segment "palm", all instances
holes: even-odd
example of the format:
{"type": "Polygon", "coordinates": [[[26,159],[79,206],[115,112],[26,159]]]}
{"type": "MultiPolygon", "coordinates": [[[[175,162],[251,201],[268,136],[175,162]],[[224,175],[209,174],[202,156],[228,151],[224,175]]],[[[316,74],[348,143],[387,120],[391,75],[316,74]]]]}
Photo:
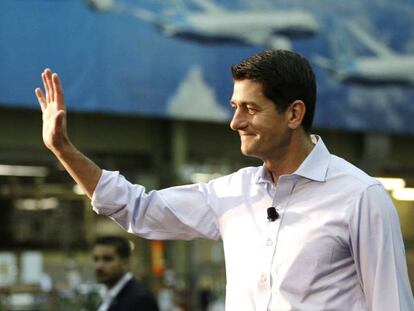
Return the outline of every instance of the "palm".
{"type": "Polygon", "coordinates": [[[42,133],[44,142],[47,147],[50,148],[58,143],[58,141],[62,135],[65,135],[66,122],[65,118],[59,117],[63,114],[65,114],[64,110],[57,109],[55,103],[51,103],[46,109],[43,113],[43,129],[42,133]]]}
{"type": "Polygon", "coordinates": [[[45,95],[38,87],[36,90],[36,95],[42,110],[43,120],[43,127],[42,134],[45,145],[52,150],[58,150],[64,143],[68,141],[66,127],[66,114],[63,95],[63,90],[57,74],[53,74],[48,68],[42,74],[42,78],[45,91],[45,95]]]}

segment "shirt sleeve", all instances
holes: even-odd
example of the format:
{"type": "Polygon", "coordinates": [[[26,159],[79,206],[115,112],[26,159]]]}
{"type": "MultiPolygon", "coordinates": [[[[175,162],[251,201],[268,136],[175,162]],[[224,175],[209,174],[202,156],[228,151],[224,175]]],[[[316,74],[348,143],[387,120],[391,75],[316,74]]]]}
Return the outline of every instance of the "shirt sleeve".
{"type": "Polygon", "coordinates": [[[351,251],[354,257],[357,273],[366,298],[367,308],[372,311],[381,311],[398,310],[403,311],[414,310],[414,302],[408,275],[403,241],[397,212],[386,190],[380,185],[376,184],[369,187],[362,193],[356,203],[354,212],[351,216],[350,227],[351,251]]]}
{"type": "Polygon", "coordinates": [[[146,192],[143,186],[129,183],[119,172],[103,171],[92,198],[92,205],[95,212],[108,216],[129,232],[148,239],[172,239],[189,240],[197,238],[219,239],[220,235],[217,223],[217,218],[209,203],[207,184],[198,184],[168,188],[163,190],[146,192]]]}

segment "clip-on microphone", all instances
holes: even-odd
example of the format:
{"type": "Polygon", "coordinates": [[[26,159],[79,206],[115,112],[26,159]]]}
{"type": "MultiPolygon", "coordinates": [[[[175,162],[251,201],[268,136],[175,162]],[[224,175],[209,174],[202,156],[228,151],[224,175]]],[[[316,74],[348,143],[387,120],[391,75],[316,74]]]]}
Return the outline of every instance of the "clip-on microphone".
{"type": "Polygon", "coordinates": [[[272,222],[278,219],[279,218],[279,214],[276,209],[275,207],[269,207],[267,210],[267,215],[268,215],[267,219],[271,222],[272,222]]]}

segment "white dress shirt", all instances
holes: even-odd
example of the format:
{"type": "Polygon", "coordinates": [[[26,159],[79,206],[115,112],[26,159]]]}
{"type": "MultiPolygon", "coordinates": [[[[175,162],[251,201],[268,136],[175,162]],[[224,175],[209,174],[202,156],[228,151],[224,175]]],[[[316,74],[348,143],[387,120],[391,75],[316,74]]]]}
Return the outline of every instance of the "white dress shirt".
{"type": "Polygon", "coordinates": [[[92,199],[93,208],[97,213],[109,216],[122,226],[127,231],[149,239],[187,239],[203,238],[223,240],[226,266],[226,311],[285,311],[289,310],[312,311],[332,310],[357,311],[414,311],[414,302],[408,278],[404,248],[398,216],[388,194],[379,182],[344,160],[329,153],[322,140],[314,137],[317,142],[311,153],[293,174],[281,176],[277,184],[273,183],[268,171],[263,167],[248,167],[232,174],[205,183],[174,187],[146,193],[144,186],[131,184],[117,172],[103,171],[92,199]],[[278,220],[271,222],[267,219],[267,209],[270,205],[276,207],[280,215],[278,220]]]}
{"type": "Polygon", "coordinates": [[[98,311],[107,311],[109,308],[111,304],[114,299],[128,282],[133,278],[133,276],[131,272],[127,272],[110,290],[106,289],[102,294],[101,292],[102,302],[100,306],[99,305],[98,311]]]}

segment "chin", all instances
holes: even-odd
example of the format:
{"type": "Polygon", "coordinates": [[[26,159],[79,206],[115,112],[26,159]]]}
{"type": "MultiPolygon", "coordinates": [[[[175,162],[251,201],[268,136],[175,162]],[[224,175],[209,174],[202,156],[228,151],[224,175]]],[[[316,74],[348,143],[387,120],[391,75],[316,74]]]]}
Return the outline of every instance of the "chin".
{"type": "Polygon", "coordinates": [[[101,278],[95,277],[97,283],[105,283],[105,278],[99,277],[101,278]]]}
{"type": "Polygon", "coordinates": [[[246,156],[250,156],[249,150],[246,148],[241,147],[241,153],[246,156]]]}
{"type": "Polygon", "coordinates": [[[258,158],[257,157],[253,151],[246,148],[241,148],[241,153],[245,156],[252,157],[254,157],[258,158]]]}
{"type": "Polygon", "coordinates": [[[108,276],[106,276],[101,274],[99,275],[95,275],[95,278],[98,283],[104,283],[108,280],[108,276]]]}
{"type": "Polygon", "coordinates": [[[252,148],[247,148],[242,146],[241,148],[241,152],[244,156],[256,158],[262,160],[263,160],[263,157],[257,151],[252,148]]]}

